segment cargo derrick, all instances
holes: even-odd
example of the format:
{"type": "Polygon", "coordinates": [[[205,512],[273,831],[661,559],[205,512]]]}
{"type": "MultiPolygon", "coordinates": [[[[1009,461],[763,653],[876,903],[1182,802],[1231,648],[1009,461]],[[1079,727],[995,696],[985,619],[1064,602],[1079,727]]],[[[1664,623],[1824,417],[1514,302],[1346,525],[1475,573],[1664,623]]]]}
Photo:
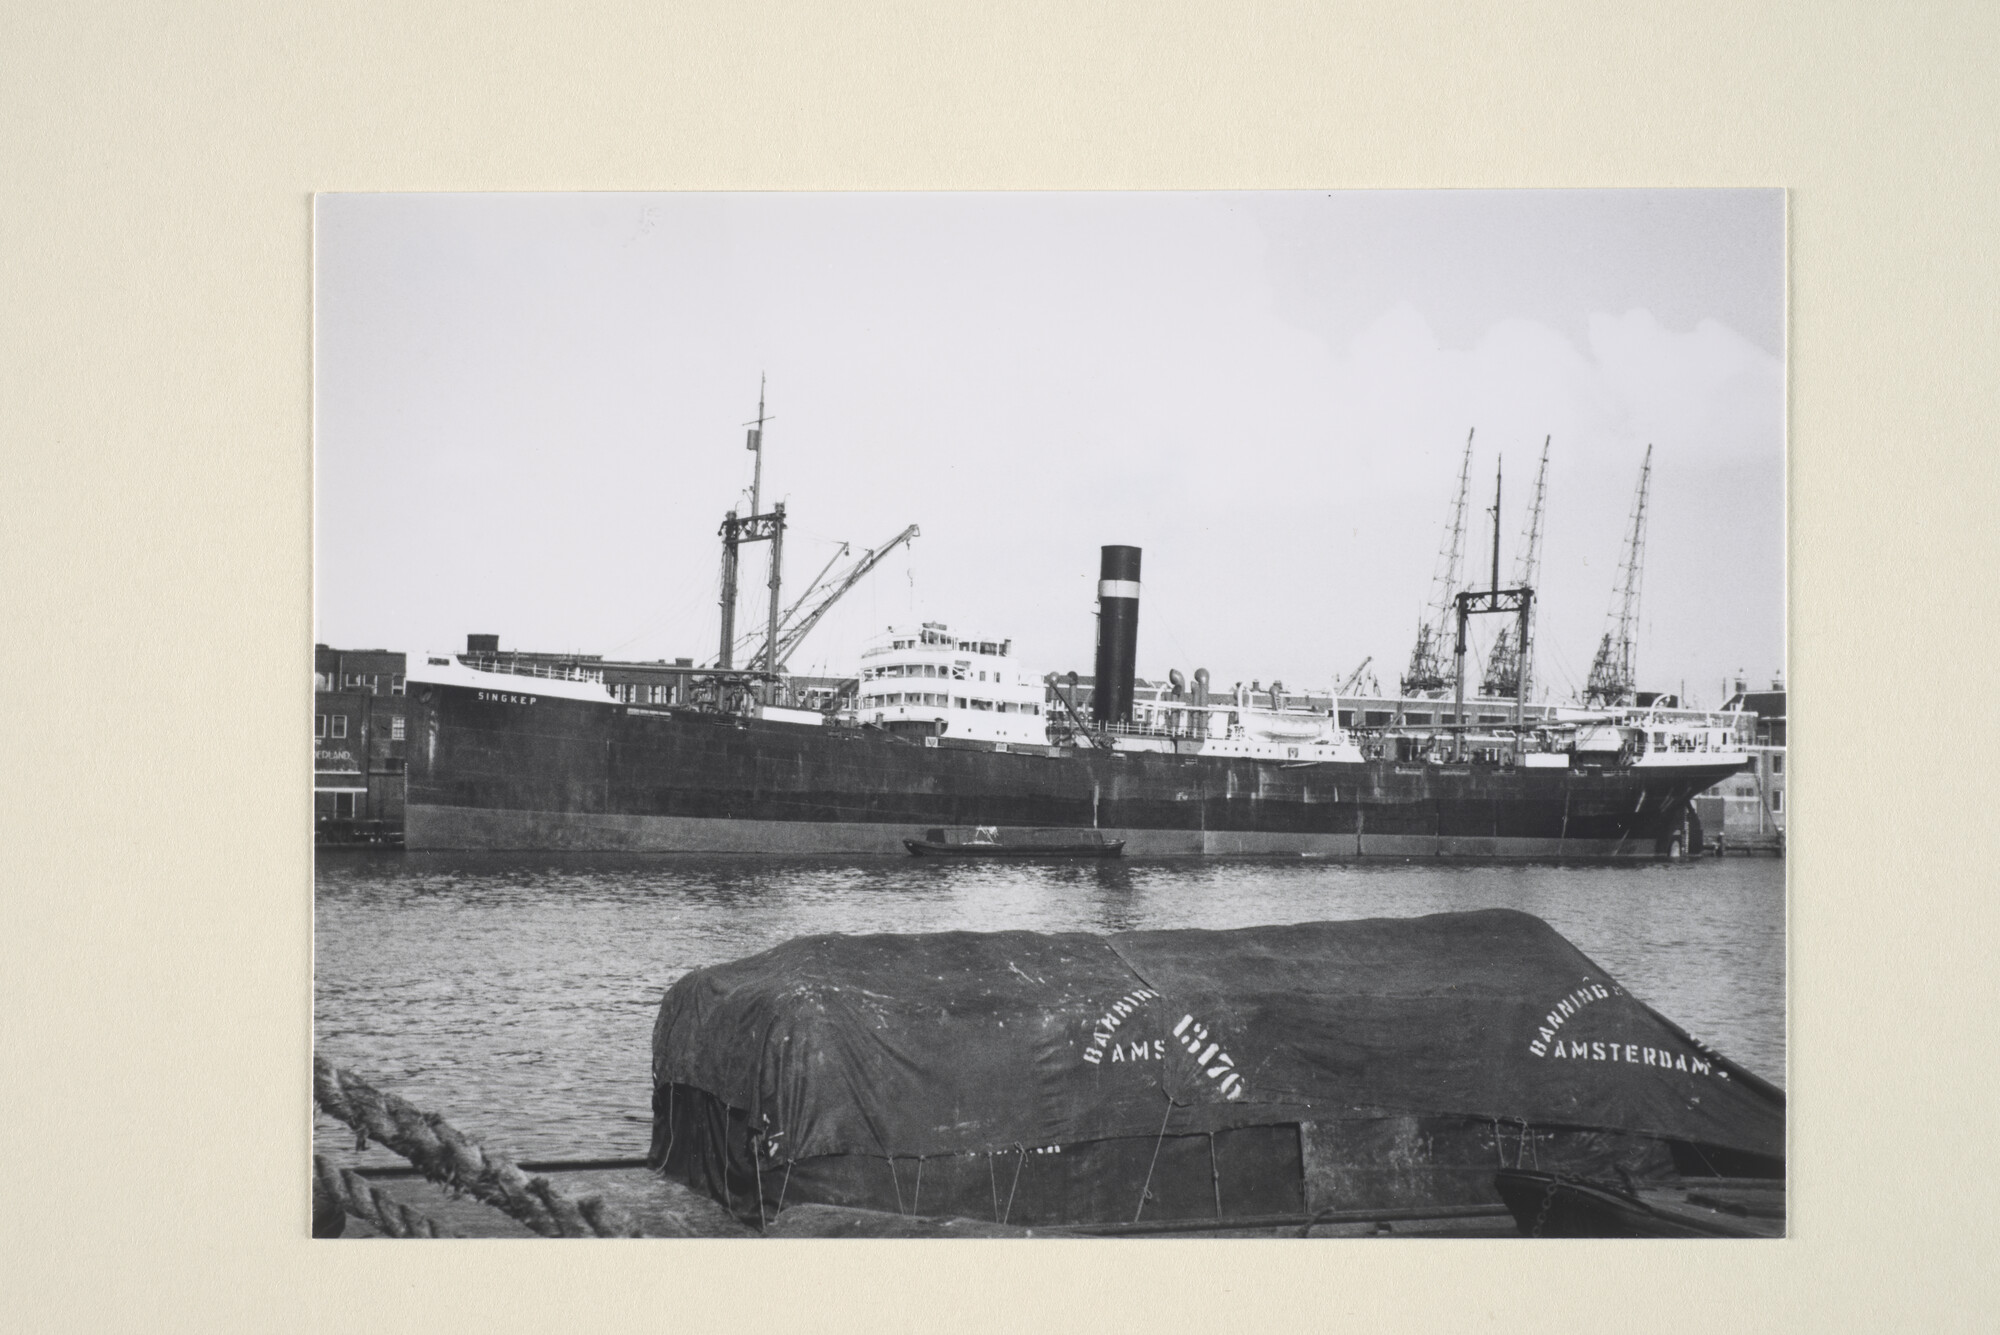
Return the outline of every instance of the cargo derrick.
{"type": "MultiPolygon", "coordinates": [[[[913,524],[879,547],[866,550],[858,561],[829,581],[828,574],[837,561],[851,550],[851,545],[843,542],[833,557],[799,597],[782,615],[778,624],[778,648],[775,656],[777,667],[783,669],[803,640],[843,596],[857,585],[898,547],[921,536],[919,527],[913,524]]],[[[737,638],[736,648],[741,651],[756,641],[754,634],[737,638]]],[[[770,658],[766,646],[760,644],[754,657],[770,658]]]]}
{"type": "Polygon", "coordinates": [[[1464,529],[1474,431],[1469,430],[1462,460],[1457,490],[1448,518],[1433,581],[1431,599],[1419,627],[1409,666],[1399,683],[1402,695],[1411,696],[1441,692],[1450,682],[1444,658],[1454,616],[1454,598],[1458,590],[1463,553],[1464,529]]]}
{"type": "Polygon", "coordinates": [[[749,516],[741,517],[733,510],[727,513],[720,530],[723,546],[720,606],[720,641],[714,667],[729,672],[737,651],[748,647],[756,638],[755,633],[738,638],[735,633],[740,545],[747,542],[770,541],[772,550],[768,577],[769,605],[762,641],[751,660],[753,673],[762,673],[762,704],[778,703],[778,675],[800,643],[841,598],[898,547],[919,536],[919,528],[912,524],[881,547],[871,550],[830,584],[825,582],[829,570],[849,549],[845,542],[790,608],[781,613],[782,549],[786,520],[784,503],[777,503],[768,514],[760,514],[763,429],[772,418],[765,411],[765,382],[760,378],[758,414],[747,426],[746,448],[755,455],[749,516]]]}
{"type": "MultiPolygon", "coordinates": [[[[1502,626],[1494,643],[1482,681],[1481,694],[1488,698],[1515,698],[1520,692],[1521,669],[1520,640],[1513,625],[1502,626]]],[[[1513,583],[1521,587],[1532,587],[1537,583],[1545,496],[1546,472],[1551,438],[1545,437],[1523,549],[1517,561],[1513,583]]]]}
{"type": "Polygon", "coordinates": [[[1640,599],[1652,447],[1649,443],[1644,457],[1610,614],[1610,623],[1593,661],[1584,692],[1584,705],[1594,707],[1628,706],[1635,698],[1635,641],[1640,599]]]}

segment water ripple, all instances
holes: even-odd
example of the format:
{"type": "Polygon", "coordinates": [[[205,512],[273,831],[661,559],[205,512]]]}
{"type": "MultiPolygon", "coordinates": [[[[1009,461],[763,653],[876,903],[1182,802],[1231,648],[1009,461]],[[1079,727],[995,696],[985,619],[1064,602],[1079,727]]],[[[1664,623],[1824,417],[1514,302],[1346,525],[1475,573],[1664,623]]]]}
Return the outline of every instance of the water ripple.
{"type": "MultiPolygon", "coordinates": [[[[634,1154],[644,1150],[651,1022],[665,988],[690,969],[747,955],[803,933],[1030,929],[1043,931],[1236,926],[1511,906],[1543,917],[1641,998],[1714,1048],[1782,1085],[1785,1059],[1784,863],[1742,858],[1677,867],[1346,866],[1319,862],[1228,861],[1013,865],[891,860],[336,852],[321,855],[316,872],[315,1030],[321,1051],[500,1147],[528,1157],[634,1154]]],[[[317,1130],[346,1159],[352,1139],[320,1117],[317,1130]]]]}

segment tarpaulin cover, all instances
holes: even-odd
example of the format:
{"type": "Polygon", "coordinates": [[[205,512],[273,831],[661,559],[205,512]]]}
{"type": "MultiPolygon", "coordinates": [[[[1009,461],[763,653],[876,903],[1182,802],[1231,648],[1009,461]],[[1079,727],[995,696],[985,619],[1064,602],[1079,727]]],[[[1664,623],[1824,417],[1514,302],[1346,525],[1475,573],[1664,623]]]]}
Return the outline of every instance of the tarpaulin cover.
{"type": "Polygon", "coordinates": [[[1631,1132],[1781,1158],[1785,1099],[1778,1089],[1710,1051],[1636,999],[1539,918],[1506,909],[1413,918],[1100,935],[1020,933],[803,937],[744,960],[692,971],[668,990],[654,1032],[654,1083],[692,1086],[745,1113],[777,1160],[836,1154],[935,1155],[1158,1134],[1167,1116],[1178,1132],[1387,1114],[1436,1114],[1631,1132]]]}

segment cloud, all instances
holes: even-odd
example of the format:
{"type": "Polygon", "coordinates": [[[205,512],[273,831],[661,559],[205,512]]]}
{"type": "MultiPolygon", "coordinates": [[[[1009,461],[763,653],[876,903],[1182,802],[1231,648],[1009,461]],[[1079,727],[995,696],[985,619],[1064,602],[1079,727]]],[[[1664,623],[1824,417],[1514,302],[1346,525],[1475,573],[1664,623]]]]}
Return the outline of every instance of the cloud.
{"type": "Polygon", "coordinates": [[[1782,363],[1734,331],[1706,318],[1687,333],[1667,330],[1646,310],[1636,309],[1619,316],[1592,314],[1589,320],[1589,347],[1610,407],[1605,430],[1628,438],[1669,441],[1690,452],[1713,453],[1718,443],[1738,449],[1741,405],[1737,391],[1747,386],[1782,387],[1782,363]]]}

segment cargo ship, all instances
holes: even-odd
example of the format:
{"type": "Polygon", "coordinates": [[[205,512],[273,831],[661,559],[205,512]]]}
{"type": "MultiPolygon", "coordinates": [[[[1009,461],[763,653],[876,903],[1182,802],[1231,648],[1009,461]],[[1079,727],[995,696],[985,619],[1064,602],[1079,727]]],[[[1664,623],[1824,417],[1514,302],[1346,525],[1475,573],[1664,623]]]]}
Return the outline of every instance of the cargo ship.
{"type": "MultiPolygon", "coordinates": [[[[1090,842],[1120,842],[1125,856],[1284,855],[1334,859],[1619,860],[1676,859],[1701,843],[1690,829],[1690,800],[1745,765],[1739,732],[1726,717],[1679,711],[1614,710],[1528,716],[1517,700],[1509,723],[1474,722],[1462,689],[1425,728],[1344,725],[1336,711],[1235,692],[1211,698],[1204,671],[1135,707],[1133,690],[1140,588],[1138,548],[1103,548],[1096,671],[1087,707],[1063,681],[1021,667],[1009,641],[959,635],[936,623],[890,632],[866,651],[850,690],[822,708],[800,708],[786,696],[774,654],[761,669],[730,669],[726,652],[666,701],[620,698],[589,673],[448,654],[412,656],[405,844],[409,849],[580,850],[908,855],[908,846],[952,826],[987,829],[1001,842],[1071,829],[1090,842]]],[[[775,587],[770,643],[779,642],[775,587]]]]}

